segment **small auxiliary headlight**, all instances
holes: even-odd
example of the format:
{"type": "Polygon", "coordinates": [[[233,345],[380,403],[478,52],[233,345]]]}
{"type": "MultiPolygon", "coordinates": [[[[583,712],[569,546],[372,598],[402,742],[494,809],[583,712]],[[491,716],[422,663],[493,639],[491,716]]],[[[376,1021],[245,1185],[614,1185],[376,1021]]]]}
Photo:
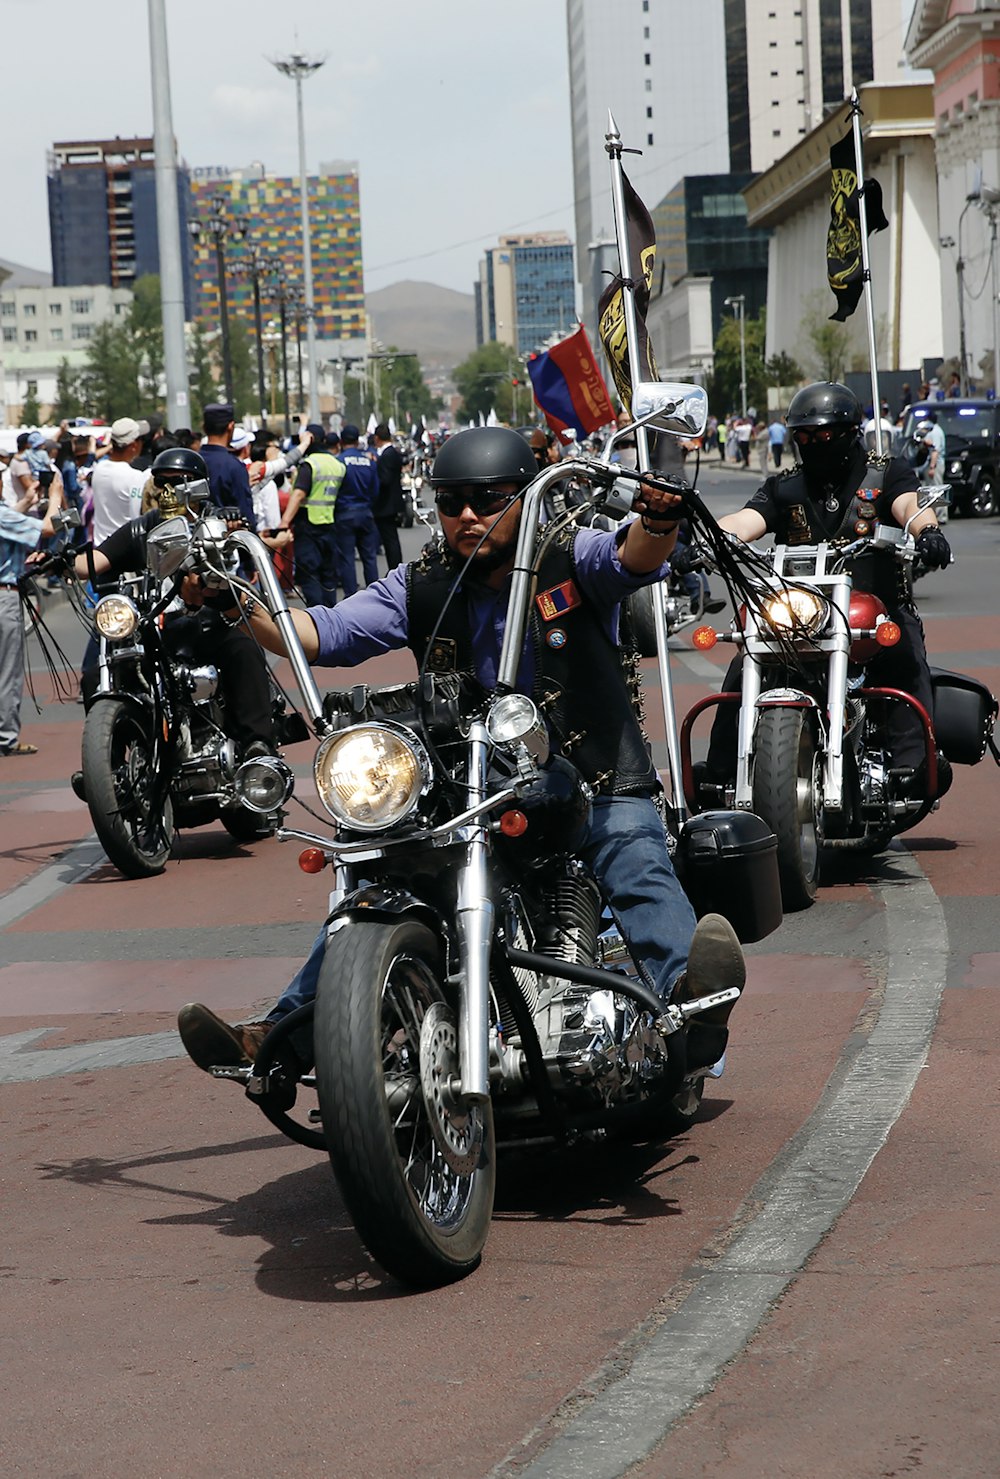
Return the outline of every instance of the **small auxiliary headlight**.
{"type": "Polygon", "coordinates": [[[237,768],[234,784],[244,806],[257,813],[269,814],[281,807],[290,796],[294,786],[294,777],[288,766],[278,756],[261,756],[246,761],[237,768]]]}
{"type": "Polygon", "coordinates": [[[510,693],[495,699],[490,708],[486,722],[487,735],[493,744],[505,748],[521,743],[525,744],[533,757],[541,763],[547,758],[549,751],[548,733],[539,711],[532,699],[520,693],[510,693]]]}

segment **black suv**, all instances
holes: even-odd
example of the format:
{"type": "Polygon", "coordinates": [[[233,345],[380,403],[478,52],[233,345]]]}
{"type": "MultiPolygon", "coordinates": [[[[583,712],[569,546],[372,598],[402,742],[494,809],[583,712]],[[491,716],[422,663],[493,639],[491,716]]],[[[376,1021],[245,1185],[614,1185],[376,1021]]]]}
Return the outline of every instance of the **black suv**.
{"type": "Polygon", "coordinates": [[[902,444],[907,445],[917,425],[932,413],[945,435],[945,462],[939,473],[940,479],[951,484],[951,512],[974,517],[985,517],[1000,512],[1000,401],[979,398],[949,398],[913,404],[902,429],[902,444]]]}

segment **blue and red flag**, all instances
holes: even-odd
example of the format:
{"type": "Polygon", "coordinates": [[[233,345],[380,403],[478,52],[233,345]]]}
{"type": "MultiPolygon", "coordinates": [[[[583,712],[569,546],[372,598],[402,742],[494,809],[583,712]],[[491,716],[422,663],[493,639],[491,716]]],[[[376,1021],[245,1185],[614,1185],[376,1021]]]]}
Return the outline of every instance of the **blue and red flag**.
{"type": "Polygon", "coordinates": [[[535,400],[551,429],[558,435],[569,429],[578,441],[615,419],[615,411],[583,325],[574,333],[548,350],[529,357],[527,365],[535,400]]]}

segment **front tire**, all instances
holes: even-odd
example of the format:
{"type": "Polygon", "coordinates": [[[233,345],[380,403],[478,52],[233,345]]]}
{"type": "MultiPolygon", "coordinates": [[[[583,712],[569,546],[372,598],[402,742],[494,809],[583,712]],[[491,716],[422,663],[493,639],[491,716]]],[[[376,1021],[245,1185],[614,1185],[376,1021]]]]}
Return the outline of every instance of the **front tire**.
{"type": "Polygon", "coordinates": [[[998,510],[998,501],[993,480],[989,478],[984,478],[980,481],[969,502],[969,509],[972,515],[977,518],[985,518],[996,514],[998,510]]]}
{"type": "Polygon", "coordinates": [[[314,1030],[317,1085],[323,1129],[333,1169],[355,1226],[368,1249],[388,1272],[408,1284],[429,1287],[450,1283],[477,1268],[490,1226],[497,1166],[490,1105],[467,1110],[472,1144],[482,1143],[469,1172],[456,1170],[442,1146],[440,1117],[435,1125],[421,1081],[421,1036],[425,1017],[437,1002],[436,1014],[447,1013],[440,984],[443,968],[439,943],[425,925],[408,921],[396,924],[347,924],[329,938],[319,977],[314,1030]]]}
{"type": "Polygon", "coordinates": [[[149,728],[150,718],[126,701],[111,698],[93,703],[85,719],[82,744],[82,764],[85,796],[97,835],[110,861],[127,878],[151,877],[163,872],[175,839],[172,805],[168,794],[155,808],[151,795],[156,784],[154,743],[149,728]]]}
{"type": "Polygon", "coordinates": [[[777,840],[777,854],[783,906],[787,912],[805,909],[813,903],[818,886],[822,837],[819,788],[819,766],[813,729],[805,710],[775,707],[762,709],[757,721],[752,793],[754,811],[768,823],[777,840]]]}

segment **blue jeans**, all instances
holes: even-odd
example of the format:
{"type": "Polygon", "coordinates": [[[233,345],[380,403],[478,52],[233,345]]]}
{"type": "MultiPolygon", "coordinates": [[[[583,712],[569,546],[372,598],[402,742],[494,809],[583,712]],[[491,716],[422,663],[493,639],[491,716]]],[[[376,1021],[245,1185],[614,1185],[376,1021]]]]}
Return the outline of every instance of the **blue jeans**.
{"type": "MultiPolygon", "coordinates": [[[[594,803],[590,824],[580,854],[594,875],[637,964],[656,993],[667,1000],[676,979],[684,969],[697,918],[675,874],[666,847],[663,824],[652,801],[645,797],[599,797],[594,803]]],[[[266,1018],[273,1022],[315,997],[327,931],[322,927],[305,962],[266,1018]]]]}

